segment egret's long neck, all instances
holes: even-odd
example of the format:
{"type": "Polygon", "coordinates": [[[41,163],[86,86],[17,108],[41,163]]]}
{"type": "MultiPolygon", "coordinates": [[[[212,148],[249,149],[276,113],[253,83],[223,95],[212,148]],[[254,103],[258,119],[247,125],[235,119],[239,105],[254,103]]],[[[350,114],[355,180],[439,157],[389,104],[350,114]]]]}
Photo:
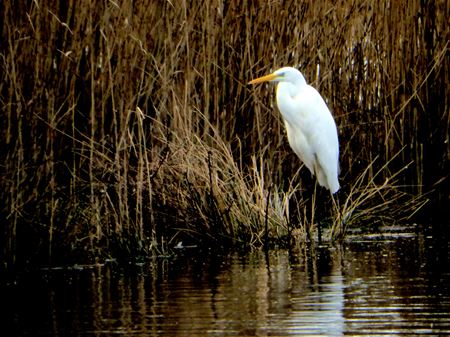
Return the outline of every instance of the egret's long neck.
{"type": "Polygon", "coordinates": [[[297,105],[295,101],[296,96],[305,88],[307,84],[303,77],[300,78],[302,79],[294,83],[290,82],[280,82],[277,87],[276,93],[277,103],[279,109],[284,118],[289,124],[294,125],[298,119],[296,117],[298,112],[297,105]]]}

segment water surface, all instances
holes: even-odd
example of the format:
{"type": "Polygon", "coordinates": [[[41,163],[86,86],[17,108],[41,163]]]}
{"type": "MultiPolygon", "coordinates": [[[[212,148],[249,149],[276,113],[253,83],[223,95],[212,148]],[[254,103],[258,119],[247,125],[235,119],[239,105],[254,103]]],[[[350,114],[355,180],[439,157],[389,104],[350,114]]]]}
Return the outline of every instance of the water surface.
{"type": "Polygon", "coordinates": [[[422,235],[411,234],[402,236],[357,238],[340,246],[324,245],[302,245],[289,250],[271,250],[267,255],[262,251],[243,253],[220,254],[190,250],[181,251],[176,257],[153,259],[145,263],[122,266],[112,263],[101,265],[42,270],[22,276],[17,282],[1,289],[2,325],[10,336],[79,336],[83,335],[106,336],[118,335],[153,336],[377,336],[417,335],[441,336],[450,334],[450,267],[448,263],[448,243],[438,245],[422,235]]]}

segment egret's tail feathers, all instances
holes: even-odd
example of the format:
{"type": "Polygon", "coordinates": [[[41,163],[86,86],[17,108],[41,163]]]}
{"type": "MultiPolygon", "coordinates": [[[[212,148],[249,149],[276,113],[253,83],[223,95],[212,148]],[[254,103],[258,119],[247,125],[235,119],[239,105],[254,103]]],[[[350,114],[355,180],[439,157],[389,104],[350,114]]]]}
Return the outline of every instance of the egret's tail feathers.
{"type": "Polygon", "coordinates": [[[340,188],[340,186],[337,177],[336,178],[329,179],[333,181],[328,181],[328,188],[332,194],[336,193],[340,188]]]}
{"type": "Polygon", "coordinates": [[[334,176],[331,174],[327,175],[318,162],[316,161],[314,166],[315,168],[315,174],[318,181],[321,186],[326,188],[329,189],[332,194],[336,193],[339,189],[340,187],[337,176],[338,175],[334,176]]]}

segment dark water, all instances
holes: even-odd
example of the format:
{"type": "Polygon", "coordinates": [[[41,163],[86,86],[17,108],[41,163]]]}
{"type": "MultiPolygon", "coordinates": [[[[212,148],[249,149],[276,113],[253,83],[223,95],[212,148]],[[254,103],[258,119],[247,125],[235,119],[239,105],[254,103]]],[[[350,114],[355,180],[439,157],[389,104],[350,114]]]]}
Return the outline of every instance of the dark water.
{"type": "Polygon", "coordinates": [[[361,237],[341,246],[300,246],[290,250],[272,250],[269,254],[259,251],[242,254],[211,254],[185,251],[175,258],[153,260],[141,265],[135,265],[125,268],[112,264],[45,270],[23,276],[14,284],[1,289],[1,321],[2,336],[75,336],[79,335],[110,336],[116,335],[135,336],[293,336],[297,335],[318,336],[385,336],[450,335],[450,268],[448,259],[449,243],[437,244],[423,235],[412,234],[387,237],[361,237]]]}

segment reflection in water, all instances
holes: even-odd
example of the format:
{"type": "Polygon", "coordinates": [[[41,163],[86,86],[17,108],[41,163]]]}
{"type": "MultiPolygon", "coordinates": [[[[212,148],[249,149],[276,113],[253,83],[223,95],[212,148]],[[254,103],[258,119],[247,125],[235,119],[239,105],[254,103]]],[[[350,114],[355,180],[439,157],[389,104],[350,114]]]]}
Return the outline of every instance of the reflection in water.
{"type": "Polygon", "coordinates": [[[343,247],[305,245],[292,250],[274,250],[266,255],[260,251],[243,255],[235,254],[220,256],[211,254],[195,255],[181,255],[174,259],[155,260],[144,265],[121,268],[112,264],[100,266],[43,271],[20,278],[17,284],[2,288],[0,309],[4,312],[2,319],[12,336],[33,335],[91,335],[100,336],[120,334],[154,336],[277,336],[300,335],[318,336],[409,335],[444,335],[450,333],[450,275],[447,261],[448,245],[441,254],[418,236],[388,241],[348,243],[343,247]]]}

